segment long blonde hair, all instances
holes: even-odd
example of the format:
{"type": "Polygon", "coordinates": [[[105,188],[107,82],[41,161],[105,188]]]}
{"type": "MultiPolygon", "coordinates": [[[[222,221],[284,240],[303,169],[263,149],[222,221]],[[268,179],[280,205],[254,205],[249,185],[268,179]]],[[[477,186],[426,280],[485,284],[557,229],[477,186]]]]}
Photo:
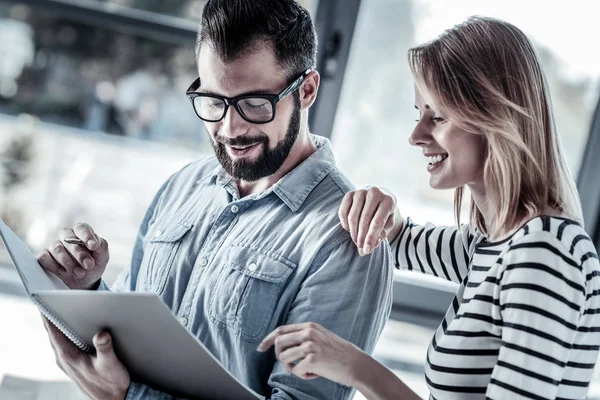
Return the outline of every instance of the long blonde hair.
{"type": "MultiPolygon", "coordinates": [[[[576,187],[564,158],[554,119],[547,83],[532,45],[522,31],[508,22],[486,17],[471,17],[465,22],[446,31],[435,40],[408,50],[409,63],[417,83],[421,82],[436,101],[436,106],[461,128],[471,133],[483,136],[488,146],[483,174],[486,195],[495,211],[494,219],[486,222],[471,196],[470,221],[472,226],[487,234],[493,234],[517,228],[524,219],[541,214],[549,207],[560,211],[583,225],[581,206],[576,187]]],[[[454,206],[456,222],[460,225],[460,213],[464,187],[455,188],[454,206]]]]}

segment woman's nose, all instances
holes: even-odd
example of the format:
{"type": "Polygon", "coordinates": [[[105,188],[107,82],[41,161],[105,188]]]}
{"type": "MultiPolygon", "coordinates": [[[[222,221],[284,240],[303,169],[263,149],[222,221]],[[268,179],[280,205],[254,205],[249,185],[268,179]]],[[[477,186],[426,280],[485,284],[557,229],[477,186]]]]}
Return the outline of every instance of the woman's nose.
{"type": "Polygon", "coordinates": [[[413,146],[419,146],[424,145],[431,141],[431,134],[428,130],[424,123],[424,121],[420,120],[415,127],[409,138],[409,143],[413,146]]]}

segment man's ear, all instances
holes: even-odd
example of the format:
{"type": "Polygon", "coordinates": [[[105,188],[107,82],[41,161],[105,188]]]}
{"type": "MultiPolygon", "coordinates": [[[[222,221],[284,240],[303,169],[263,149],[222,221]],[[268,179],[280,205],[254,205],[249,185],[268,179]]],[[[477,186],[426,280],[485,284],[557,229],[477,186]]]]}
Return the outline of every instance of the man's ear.
{"type": "Polygon", "coordinates": [[[301,105],[301,109],[307,109],[311,107],[315,101],[317,96],[318,91],[320,82],[320,75],[317,70],[312,70],[306,77],[304,81],[299,89],[301,105]]]}

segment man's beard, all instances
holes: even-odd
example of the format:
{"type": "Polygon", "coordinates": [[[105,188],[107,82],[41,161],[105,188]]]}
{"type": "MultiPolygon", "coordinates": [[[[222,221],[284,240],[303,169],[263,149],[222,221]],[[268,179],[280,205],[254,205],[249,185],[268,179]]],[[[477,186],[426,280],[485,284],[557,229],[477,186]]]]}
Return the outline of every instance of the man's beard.
{"type": "Polygon", "coordinates": [[[223,168],[235,179],[251,182],[256,181],[273,174],[281,167],[287,158],[299,134],[301,113],[300,106],[300,102],[298,94],[294,92],[294,107],[287,132],[284,138],[271,150],[269,146],[269,139],[265,134],[255,137],[242,136],[237,138],[231,139],[217,137],[216,141],[211,140],[216,156],[223,168]],[[244,159],[232,160],[226,149],[226,145],[242,147],[256,144],[262,147],[262,151],[254,161],[244,159]]]}

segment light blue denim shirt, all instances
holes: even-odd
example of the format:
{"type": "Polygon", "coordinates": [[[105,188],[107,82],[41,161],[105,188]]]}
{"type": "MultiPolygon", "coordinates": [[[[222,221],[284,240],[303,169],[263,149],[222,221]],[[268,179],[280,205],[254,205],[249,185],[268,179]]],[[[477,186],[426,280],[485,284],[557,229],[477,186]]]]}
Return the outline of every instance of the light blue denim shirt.
{"type": "MultiPolygon", "coordinates": [[[[120,276],[112,289],[156,292],[191,333],[196,336],[233,375],[262,396],[273,399],[313,399],[342,400],[351,398],[355,390],[324,379],[303,380],[287,372],[276,359],[273,350],[261,354],[255,349],[266,335],[280,325],[315,321],[368,352],[372,352],[391,310],[392,265],[387,241],[369,256],[360,257],[349,233],[342,229],[338,219],[338,209],[345,193],[351,190],[351,183],[337,170],[329,141],[323,137],[311,136],[319,149],[267,191],[240,199],[235,180],[227,174],[214,157],[194,162],[172,176],[160,189],[144,217],[134,250],[131,268],[120,276]]],[[[138,383],[132,383],[126,399],[172,399],[170,395],[138,383]]]]}

